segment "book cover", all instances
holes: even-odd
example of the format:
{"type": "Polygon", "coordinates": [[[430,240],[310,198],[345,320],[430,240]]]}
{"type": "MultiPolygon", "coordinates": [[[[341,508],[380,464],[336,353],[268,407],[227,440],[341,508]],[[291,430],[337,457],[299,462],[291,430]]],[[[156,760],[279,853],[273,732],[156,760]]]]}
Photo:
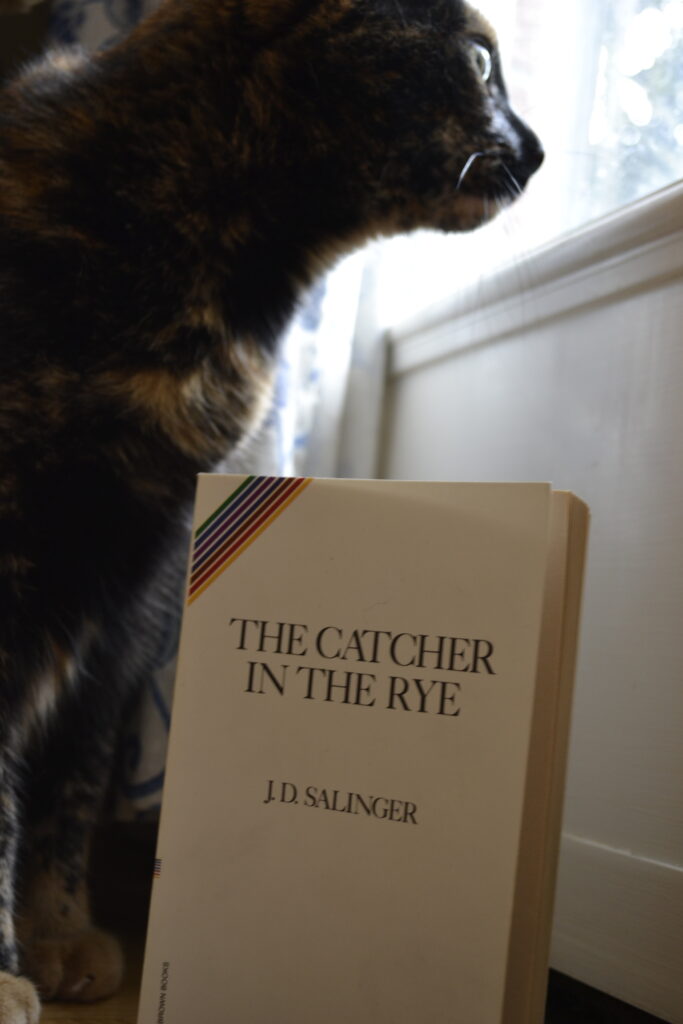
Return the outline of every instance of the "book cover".
{"type": "Polygon", "coordinates": [[[570,553],[572,500],[543,485],[481,485],[229,477],[200,477],[141,1001],[138,1024],[184,1024],[198,1012],[203,1023],[390,1024],[529,1024],[538,1012],[545,972],[580,578],[581,536],[570,553]]]}

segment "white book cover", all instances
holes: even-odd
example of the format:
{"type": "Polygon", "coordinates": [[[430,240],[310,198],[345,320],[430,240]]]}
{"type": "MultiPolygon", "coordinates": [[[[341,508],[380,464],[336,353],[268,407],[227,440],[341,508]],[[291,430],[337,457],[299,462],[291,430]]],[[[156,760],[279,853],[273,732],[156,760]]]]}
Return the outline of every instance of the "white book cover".
{"type": "Polygon", "coordinates": [[[138,1024],[382,1024],[528,1024],[536,1020],[545,971],[556,853],[585,520],[581,503],[544,485],[442,484],[207,476],[200,478],[138,1024]]]}

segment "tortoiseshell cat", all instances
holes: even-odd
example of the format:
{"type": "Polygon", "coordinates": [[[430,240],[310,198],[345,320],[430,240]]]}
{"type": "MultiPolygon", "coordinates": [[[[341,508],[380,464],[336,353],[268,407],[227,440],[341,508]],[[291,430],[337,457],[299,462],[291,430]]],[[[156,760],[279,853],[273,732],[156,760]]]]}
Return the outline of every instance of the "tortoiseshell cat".
{"type": "Polygon", "coordinates": [[[25,970],[45,998],[94,1000],[114,991],[121,977],[121,956],[115,941],[91,926],[85,880],[89,834],[106,785],[122,704],[146,669],[160,575],[174,547],[185,557],[185,522],[197,472],[209,470],[252,431],[266,408],[277,341],[303,288],[339,255],[370,238],[427,226],[452,232],[473,229],[522,188],[543,159],[539,141],[508,107],[492,28],[461,0],[168,0],[122,44],[91,59],[59,51],[28,67],[0,93],[0,1024],[28,1024],[40,1016],[36,990],[17,973],[25,970]]]}

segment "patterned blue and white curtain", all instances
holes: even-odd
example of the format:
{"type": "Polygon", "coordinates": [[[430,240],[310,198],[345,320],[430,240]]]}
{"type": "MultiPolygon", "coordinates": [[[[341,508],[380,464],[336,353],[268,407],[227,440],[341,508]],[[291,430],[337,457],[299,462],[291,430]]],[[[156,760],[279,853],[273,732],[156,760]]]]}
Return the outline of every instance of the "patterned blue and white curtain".
{"type": "Polygon", "coordinates": [[[148,0],[55,0],[51,17],[51,41],[56,44],[71,45],[77,44],[87,49],[95,49],[102,46],[108,46],[120,39],[147,13],[157,4],[148,0]]]}
{"type": "MultiPolygon", "coordinates": [[[[332,476],[337,474],[337,440],[342,417],[363,264],[362,256],[345,261],[333,274],[314,288],[283,343],[273,407],[257,440],[226,466],[226,470],[259,474],[332,476]]],[[[132,819],[155,815],[160,803],[178,639],[179,611],[169,611],[167,626],[158,651],[158,669],[145,683],[140,706],[125,736],[125,761],[121,778],[118,817],[132,819]]],[[[50,45],[78,45],[90,51],[116,42],[158,4],[159,0],[52,0],[50,45]]]]}

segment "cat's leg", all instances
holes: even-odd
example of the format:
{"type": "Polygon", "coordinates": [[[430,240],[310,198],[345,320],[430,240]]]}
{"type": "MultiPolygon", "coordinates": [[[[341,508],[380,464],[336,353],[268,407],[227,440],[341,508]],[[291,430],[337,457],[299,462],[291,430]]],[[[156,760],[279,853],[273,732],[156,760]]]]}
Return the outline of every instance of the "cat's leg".
{"type": "Polygon", "coordinates": [[[90,842],[108,783],[118,732],[119,710],[117,699],[101,689],[90,699],[75,699],[60,716],[60,727],[34,780],[35,804],[27,845],[29,850],[19,926],[24,971],[34,980],[43,998],[89,1002],[104,998],[119,989],[123,973],[123,957],[118,941],[92,924],[88,888],[88,866],[90,842]]]}
{"type": "Polygon", "coordinates": [[[0,1024],[36,1024],[40,1015],[40,1006],[35,988],[27,979],[16,976],[18,965],[18,955],[14,927],[15,881],[20,827],[16,789],[16,771],[8,743],[0,744],[0,1024]]]}

